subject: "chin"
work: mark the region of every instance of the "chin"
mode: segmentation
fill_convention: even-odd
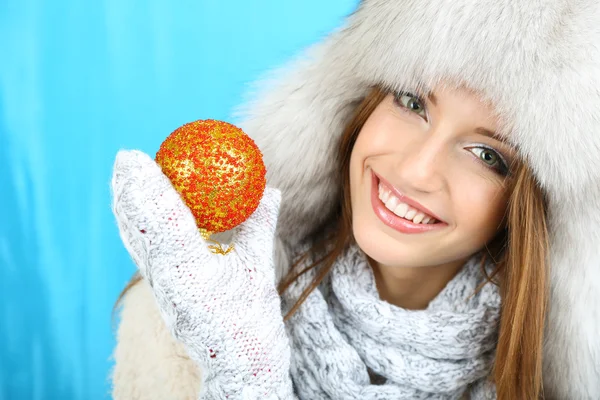
[[[428,267],[438,266],[462,260],[467,260],[478,251],[469,248],[465,248],[456,244],[448,243],[442,244],[439,238],[435,240],[435,244],[423,237],[415,237],[405,241],[391,236],[384,230],[386,226],[380,226],[374,221],[364,216],[353,218],[353,233],[356,243],[365,254],[380,265],[409,268]],[[441,243],[442,247],[434,246]]]
[[[402,243],[396,239],[392,238],[371,222],[356,220],[353,224],[353,233],[356,243],[365,254],[376,262],[381,265],[405,267],[412,267],[422,265],[424,261],[422,252],[414,244]]]

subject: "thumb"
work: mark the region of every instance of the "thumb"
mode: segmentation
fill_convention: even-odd
[[[251,216],[242,224],[238,228],[232,242],[235,246],[240,248],[249,255],[256,258],[263,266],[272,263],[274,240],[281,199],[281,193],[279,189],[267,187],[257,208]]]

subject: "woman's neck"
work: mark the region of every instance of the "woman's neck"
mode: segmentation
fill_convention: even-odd
[[[380,298],[389,303],[405,309],[416,310],[426,309],[429,304],[443,289],[462,267],[467,260],[461,260],[451,263],[439,266],[429,267],[394,267],[382,265],[370,259],[370,263],[373,269],[376,283]]]

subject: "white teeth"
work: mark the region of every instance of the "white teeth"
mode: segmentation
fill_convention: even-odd
[[[383,195],[382,193],[381,200],[385,203],[386,203],[390,196],[390,192],[384,190]]]
[[[398,216],[411,221],[416,224],[432,224],[437,221],[433,218],[411,207],[407,204],[402,202],[389,191],[383,187],[380,183],[378,188],[379,194],[379,198],[385,205],[388,209]]]
[[[415,216],[417,213],[418,212],[414,209],[410,209],[406,214],[404,218],[410,220],[412,220]]]
[[[399,203],[398,199],[394,196],[390,196],[388,200],[385,203],[386,207],[391,210],[393,210],[397,207]]]
[[[425,217],[425,215],[424,214],[419,212],[413,219],[413,221],[416,225],[417,224],[421,223]]]
[[[408,205],[404,203],[400,203],[395,209],[393,212],[398,216],[400,217],[404,217],[409,208],[409,206]]]

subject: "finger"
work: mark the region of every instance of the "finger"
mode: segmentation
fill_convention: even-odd
[[[120,151],[115,162],[112,185],[113,189],[113,207],[124,243],[132,255],[142,274],[149,278],[146,269],[149,262],[158,263],[158,259],[166,265],[174,265],[191,252],[197,255],[210,255],[197,229],[194,217],[168,179],[162,172],[160,168],[148,155],[138,151]]]
[[[239,226],[233,241],[236,247],[240,248],[248,254],[258,259],[262,265],[269,265],[272,259],[274,240],[281,199],[281,193],[278,189],[267,187],[257,208],[254,212],[243,224]]]

